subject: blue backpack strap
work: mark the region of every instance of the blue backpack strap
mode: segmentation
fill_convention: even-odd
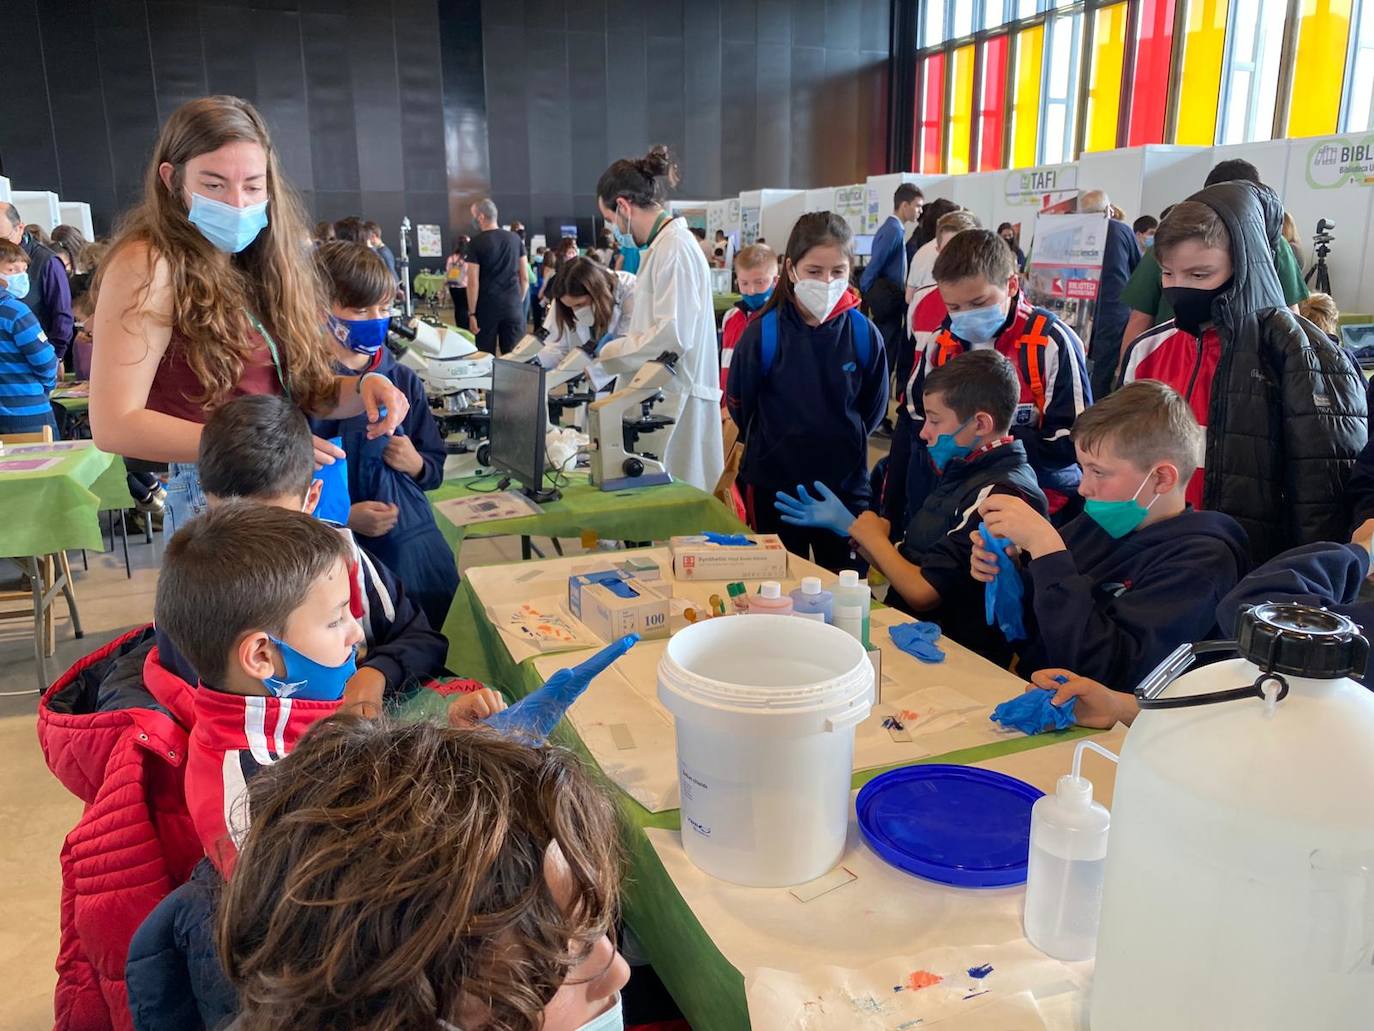
[[[775,360],[778,344],[778,318],[776,308],[765,313],[760,320],[761,336],[761,372],[763,377],[767,377]]]
[[[873,333],[870,321],[856,308],[851,308],[848,312],[855,347],[861,369],[866,369],[869,363],[873,341],[872,337]]]

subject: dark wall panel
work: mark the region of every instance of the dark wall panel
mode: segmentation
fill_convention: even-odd
[[[651,143],[667,143],[677,152],[683,174],[677,197],[711,199],[761,187],[806,187],[852,183],[886,169],[885,85],[888,34],[888,0],[603,0],[483,0],[482,25],[491,182],[505,221],[515,217],[541,228],[545,218],[568,215],[562,207],[570,196],[580,217],[595,213],[595,179],[614,159],[641,155]],[[526,102],[522,110],[510,101],[523,87]]]

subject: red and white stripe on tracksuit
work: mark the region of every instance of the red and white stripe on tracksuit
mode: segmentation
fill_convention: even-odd
[[[1221,353],[1221,337],[1215,328],[1206,328],[1200,338],[1180,328],[1171,319],[1146,331],[1128,346],[1123,364],[1122,385],[1142,378],[1165,382],[1185,398],[1200,426],[1207,428],[1214,380]],[[1187,501],[1200,510],[1203,506],[1203,469],[1200,464],[1189,483],[1186,494]]]
[[[226,879],[231,875],[238,849],[248,828],[247,784],[261,767],[271,765],[289,753],[309,726],[336,713],[343,701],[233,695],[202,686],[194,691],[195,722],[190,735],[186,771],[185,790],[192,821],[208,855]]]
[[[737,303],[726,312],[722,324],[722,341],[720,359],[720,384],[722,392],[722,408],[725,404],[724,393],[728,387],[728,374],[734,350],[748,325],[759,315],[759,310],[751,309],[741,301]]]

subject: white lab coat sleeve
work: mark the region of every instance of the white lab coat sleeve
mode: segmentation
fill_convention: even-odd
[[[598,353],[598,362],[606,372],[619,376],[635,372],[646,362],[666,351],[673,351],[682,357],[684,349],[678,327],[689,322],[678,309],[680,301],[677,279],[690,275],[682,258],[675,255],[668,261],[654,264],[652,271],[653,279],[648,292],[653,306],[645,329],[609,340]],[[622,317],[622,323],[629,325],[632,320]],[[636,290],[641,302],[647,298]]]
[[[535,357],[539,365],[546,369],[554,369],[572,348],[574,341],[565,335],[556,317],[554,305],[550,305],[544,321],[544,326],[548,333],[544,345]]]

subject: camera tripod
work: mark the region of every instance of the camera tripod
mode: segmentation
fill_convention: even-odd
[[[1328,266],[1326,260],[1331,251],[1331,246],[1334,236],[1331,230],[1335,226],[1326,219],[1320,219],[1313,240],[1314,245],[1315,263],[1307,272],[1304,278],[1318,292],[1331,294],[1331,287]]]

